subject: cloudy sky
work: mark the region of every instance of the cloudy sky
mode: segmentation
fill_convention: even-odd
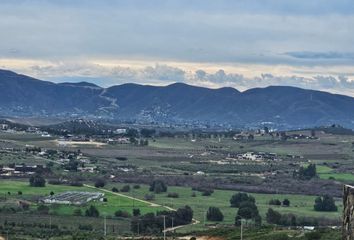
[[[288,85],[330,91],[354,96],[354,0],[216,0],[99,0],[0,0],[0,68],[5,68],[42,79],[58,82],[67,81],[88,81],[104,86],[132,82],[145,84],[164,85],[174,82],[185,82],[194,85],[212,87],[232,86],[240,90],[271,85]]]

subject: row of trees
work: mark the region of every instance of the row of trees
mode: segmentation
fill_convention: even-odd
[[[152,213],[148,213],[144,215],[140,216],[133,217],[131,224],[131,231],[138,233],[145,233],[149,234],[160,233],[164,228],[164,221],[165,223],[165,227],[168,228],[174,226],[185,225],[191,223],[193,219],[193,210],[188,206],[180,208],[175,211],[165,211],[157,212],[156,214]]]

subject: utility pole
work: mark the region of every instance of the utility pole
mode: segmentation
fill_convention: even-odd
[[[106,215],[104,215],[104,234],[105,238],[107,234],[106,221]]]
[[[243,240],[243,222],[241,218],[240,222],[241,220],[241,235],[240,233],[241,240]]]
[[[173,239],[175,239],[174,236],[174,232],[176,231],[173,230],[174,224],[174,219],[175,218],[171,217],[172,225],[172,229]]]
[[[205,212],[203,217],[204,223],[204,227],[206,224],[206,218],[207,212]]]
[[[164,240],[166,240],[166,216],[165,215],[163,216],[164,220]]]
[[[137,228],[138,237],[140,234],[140,229],[139,228],[140,224],[140,220],[139,219],[137,225],[138,223]]]

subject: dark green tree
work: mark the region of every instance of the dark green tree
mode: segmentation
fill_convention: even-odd
[[[165,183],[161,180],[154,180],[151,184],[149,190],[150,191],[158,194],[159,193],[165,192],[167,191],[167,187]]]
[[[266,219],[267,223],[273,224],[277,224],[277,225],[281,223],[281,221],[282,215],[278,212],[274,210],[271,208],[269,208],[266,214]]]
[[[220,209],[216,207],[209,207],[209,209],[208,209],[206,217],[208,221],[223,221],[224,217],[224,216]]]
[[[40,175],[38,174],[34,174],[36,175],[31,176],[29,180],[30,186],[33,187],[45,187],[45,183],[46,183],[45,179]]]
[[[246,193],[237,193],[233,195],[230,200],[231,207],[235,207],[238,208],[242,202],[251,202],[255,203],[255,198],[253,196],[249,195]]]

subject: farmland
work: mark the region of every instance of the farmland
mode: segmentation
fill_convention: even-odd
[[[221,226],[233,227],[238,209],[230,207],[230,198],[234,193],[245,192],[254,197],[263,225],[268,226],[266,215],[269,207],[283,215],[296,216],[300,224],[306,220],[315,220],[323,224],[339,225],[341,220],[342,204],[342,183],[354,184],[353,151],[354,136],[348,135],[335,135],[317,132],[315,138],[293,137],[310,135],[310,131],[303,131],[300,136],[297,131],[288,133],[288,140],[283,140],[276,136],[256,134],[252,140],[234,138],[226,134],[214,133],[210,135],[206,134],[185,133],[170,137],[151,136],[147,138],[148,144],[108,144],[100,137],[89,140],[67,141],[57,137],[45,138],[35,133],[0,133],[0,164],[5,171],[0,184],[0,206],[3,210],[0,222],[30,223],[31,216],[35,216],[44,224],[49,220],[58,225],[61,232],[67,229],[77,229],[84,234],[91,231],[96,234],[102,234],[102,222],[106,217],[110,235],[120,229],[121,234],[135,234],[131,230],[134,209],[139,209],[139,215],[154,214],[161,211],[182,208],[187,205],[191,207],[195,223],[176,229],[177,234],[186,234],[197,231],[208,231],[211,226]],[[79,206],[63,204],[43,204],[49,208],[47,213],[40,212],[40,199],[69,191],[94,192],[104,193],[105,201],[93,201]],[[315,199],[326,194],[334,198],[337,211],[323,212],[314,210]],[[206,220],[206,213],[209,207],[217,207],[225,217],[221,222]],[[45,187],[30,187],[29,178],[39,172],[46,180]],[[304,178],[297,175],[301,167],[306,169],[311,164],[316,164],[316,175],[309,178]],[[155,193],[149,190],[151,183],[157,179],[167,185],[167,192]],[[99,213],[98,217],[85,216],[86,212],[93,205]],[[290,201],[290,206],[268,204],[272,200],[282,201],[286,199]],[[30,204],[28,210],[17,210],[19,200]],[[59,224],[64,218],[71,222],[79,221],[81,224]],[[99,179],[104,184],[99,188],[93,187]],[[11,214],[10,208],[17,209]],[[212,193],[205,195],[206,190]]]

